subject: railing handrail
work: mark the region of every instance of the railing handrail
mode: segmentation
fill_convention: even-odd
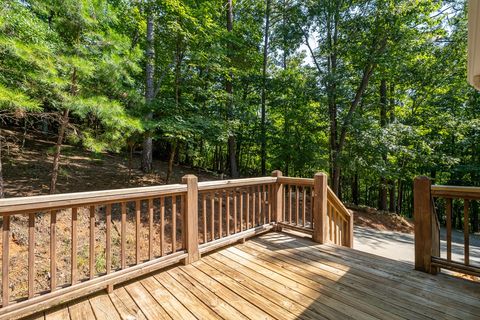
[[[305,186],[314,186],[314,179],[312,178],[302,178],[292,177],[280,176],[282,177],[278,177],[278,182],[281,183],[294,185]]]
[[[332,203],[341,214],[345,216],[345,220],[346,218],[348,220],[352,214],[350,210],[348,210],[345,206],[340,200],[330,187],[327,187],[327,193],[328,201],[332,202]]]
[[[171,195],[184,193],[188,190],[185,184],[173,184],[169,185],[119,189],[95,191],[70,193],[51,195],[45,195],[0,199],[0,214],[11,213],[25,213],[46,210],[51,210],[75,206],[85,206],[94,203],[100,203],[104,204],[120,202],[124,199],[130,201],[139,198],[158,197],[164,195]]]
[[[440,185],[431,185],[431,192],[432,196],[437,197],[455,198],[470,199],[480,199],[480,187],[464,186]]]
[[[222,180],[206,181],[198,183],[198,192],[206,191],[222,189],[240,187],[253,186],[258,185],[273,184],[277,182],[277,177],[257,177],[255,178],[246,178],[238,179]]]

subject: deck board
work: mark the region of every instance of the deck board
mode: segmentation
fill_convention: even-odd
[[[30,319],[119,319],[328,319],[480,319],[480,284],[442,274],[434,276],[414,271],[411,265],[346,248],[328,244],[320,245],[306,238],[286,233],[271,232],[251,239],[244,243],[218,250],[187,266],[177,266],[119,286],[111,293],[98,293],[36,315]]]

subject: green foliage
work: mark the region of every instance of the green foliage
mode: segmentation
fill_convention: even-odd
[[[158,156],[164,158],[178,145],[176,161],[228,173],[228,137],[235,136],[237,144],[236,156],[242,175],[257,175],[260,171],[260,122],[265,2],[257,0],[234,1],[234,25],[232,33],[226,31],[225,0],[203,1],[60,0],[48,1],[36,0],[24,1],[4,0],[0,15],[0,111],[24,117],[32,112],[43,113],[57,119],[66,108],[70,111],[69,139],[97,152],[108,150],[118,152],[139,141],[142,133],[147,132],[153,136]],[[366,191],[359,199],[366,204],[376,205],[380,178],[394,183],[407,193],[414,175],[423,174],[435,175],[439,183],[478,184],[480,173],[480,121],[480,95],[466,84],[466,1],[398,0],[313,1],[271,0],[271,9],[266,86],[266,110],[267,170],[280,169],[286,174],[310,177],[317,171],[326,171],[334,165],[332,158],[331,127],[337,127],[335,142],[345,129],[345,142],[337,157],[345,200],[352,201],[351,183],[355,177],[359,179],[359,188]],[[145,104],[146,26],[147,12],[154,12],[154,78],[155,96],[152,103]],[[386,82],[387,109],[382,117],[381,87]],[[359,90],[363,77],[370,70],[371,74],[363,90]],[[233,83],[233,96],[226,95],[226,81]],[[359,105],[351,112],[351,105],[359,91]],[[332,100],[336,115],[332,117]]]

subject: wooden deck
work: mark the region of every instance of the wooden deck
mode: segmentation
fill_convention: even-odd
[[[415,271],[410,265],[346,248],[333,245],[318,245],[307,238],[303,238],[286,233],[268,233],[240,244],[217,251],[188,266],[177,266],[117,287],[111,294],[100,293],[37,315],[35,319],[210,319],[218,318],[229,319],[376,319],[480,319],[480,285],[441,274],[434,276]]]

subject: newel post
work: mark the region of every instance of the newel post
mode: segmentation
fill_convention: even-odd
[[[185,264],[189,264],[199,259],[198,232],[198,178],[194,175],[185,175],[182,179],[182,183],[187,185],[187,192],[185,200],[184,217],[184,235],[185,247],[187,252],[187,256],[185,259]]]
[[[327,214],[327,175],[324,173],[316,173],[314,177],[314,181],[313,214],[314,227],[313,237],[313,241],[317,242],[322,244],[327,242],[328,225]]]
[[[276,228],[278,229],[276,230],[281,230],[281,227],[277,223],[282,222],[283,218],[283,198],[284,196],[283,191],[284,193],[283,183],[277,181],[273,188],[273,196],[274,200],[273,204],[274,212],[274,220],[277,224]],[[276,170],[272,172],[272,177],[274,177],[278,178],[283,176],[282,172],[280,170]]]
[[[437,269],[431,266],[431,261],[432,251],[434,244],[432,238],[433,234],[432,229],[432,217],[433,211],[431,197],[431,182],[429,178],[424,176],[420,176],[414,179],[414,223],[415,261],[415,269],[429,273],[435,274]]]

